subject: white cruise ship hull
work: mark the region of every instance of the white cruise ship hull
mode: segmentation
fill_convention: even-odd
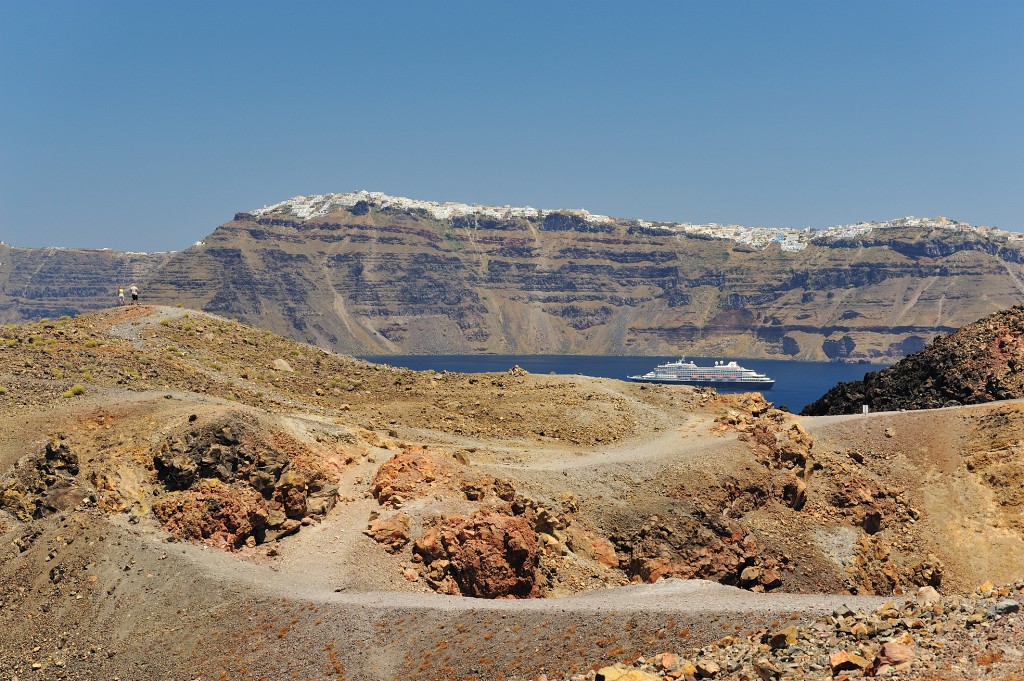
[[[774,380],[764,375],[738,365],[735,361],[725,362],[716,362],[715,366],[705,367],[699,366],[683,359],[664,364],[643,375],[627,376],[628,380],[639,382],[673,384],[681,384],[712,387],[757,390],[770,390],[774,384]]]

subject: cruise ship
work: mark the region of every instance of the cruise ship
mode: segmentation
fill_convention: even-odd
[[[713,366],[699,366],[683,358],[679,360],[662,364],[645,374],[626,377],[632,381],[656,383],[677,383],[691,385],[721,387],[748,388],[754,390],[770,390],[774,384],[774,380],[765,375],[738,365],[735,361],[716,361]]]

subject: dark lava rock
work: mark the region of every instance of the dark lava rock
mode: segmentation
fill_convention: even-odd
[[[995,313],[943,337],[937,337],[928,347],[905,358],[893,366],[878,372],[867,373],[863,380],[838,384],[802,411],[803,415],[828,415],[858,413],[865,404],[873,411],[910,410],[983,403],[998,400],[1024,397],[1024,305]]]

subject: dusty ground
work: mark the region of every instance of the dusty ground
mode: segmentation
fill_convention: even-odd
[[[598,666],[671,650],[681,653],[732,636],[756,637],[789,624],[808,626],[842,606],[871,609],[930,584],[944,594],[970,593],[982,582],[1010,583],[1022,576],[1021,404],[1013,402],[921,412],[848,417],[796,417],[773,410],[760,397],[569,376],[533,376],[521,371],[466,376],[378,367],[290,342],[236,323],[181,309],[142,306],[0,330],[0,678],[247,679],[568,677]],[[460,570],[460,548],[490,537],[481,565]],[[482,599],[457,595],[475,589],[492,594],[530,592],[531,599]],[[526,542],[531,552],[523,565],[511,565],[510,537]]]

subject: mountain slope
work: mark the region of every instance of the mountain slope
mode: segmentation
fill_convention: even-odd
[[[923,409],[1024,397],[1024,307],[1018,306],[988,316],[945,336],[936,339],[925,349],[910,355],[891,367],[866,374],[863,380],[838,384],[818,400],[806,407],[803,413],[809,415],[844,414],[859,412],[864,404],[874,410]]]

